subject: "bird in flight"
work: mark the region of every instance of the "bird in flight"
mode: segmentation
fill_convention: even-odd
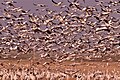
[[[54,2],[55,6],[62,6],[60,5],[64,2],[58,2],[58,3],[53,0],[51,0],[53,4]]]

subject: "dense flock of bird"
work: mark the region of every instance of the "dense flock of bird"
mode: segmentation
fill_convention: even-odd
[[[59,68],[54,69],[48,68],[43,67],[45,68],[39,67],[38,69],[38,66],[32,66],[30,67],[22,65],[18,66],[12,64],[8,64],[0,63],[0,80],[119,80],[120,78],[120,71],[112,70],[110,71],[112,72],[97,70],[96,71],[92,69],[93,70],[91,70],[87,73],[83,73],[82,71],[84,70],[76,69],[68,69],[66,68],[65,70],[61,70],[60,68],[58,69]]]
[[[20,6],[20,7],[16,5],[17,2],[13,0],[4,0],[1,4],[0,27],[0,57],[5,59],[9,58],[13,58],[17,59],[20,55],[34,53],[34,55],[36,55],[41,58],[48,58],[52,59],[56,61],[67,60],[73,60],[80,59],[89,60],[93,60],[95,59],[105,61],[104,59],[108,60],[112,60],[113,58],[112,56],[118,56],[119,58],[120,49],[120,18],[119,20],[120,14],[120,1],[111,0],[106,2],[97,0],[95,0],[96,4],[97,5],[84,5],[86,1],[85,0],[81,1],[77,0],[67,0],[68,5],[63,3],[65,2],[59,2],[52,0],[51,1],[55,7],[59,8],[59,10],[53,10],[49,8],[46,4],[34,3],[33,2],[34,7],[35,5],[36,11],[32,13],[31,10],[25,10],[24,7]],[[115,57],[114,60],[118,60],[120,58],[115,59]]]
[[[18,6],[16,1],[12,0],[4,0],[0,4],[0,55],[0,59],[10,59],[8,58],[17,59],[22,58],[21,55],[30,55],[29,58],[30,60],[35,58],[46,59],[50,59],[56,62],[60,62],[68,60],[72,61],[77,60],[86,60],[93,61],[97,60],[102,61],[120,61],[120,5],[120,1],[118,0],[111,0],[107,1],[95,0],[95,5],[85,5],[87,1],[88,0],[65,0],[66,2],[65,3],[60,1],[60,2],[56,0],[51,0],[52,3],[54,7],[58,8],[60,10],[55,10],[51,9],[48,5],[39,3],[33,3],[33,4],[35,8],[35,12],[30,11],[33,9],[27,10],[25,10],[23,6]],[[6,69],[2,62],[0,65],[0,79],[5,80],[45,80],[45,79],[52,80],[63,80],[71,78],[73,78],[76,80],[119,80],[120,76],[117,76],[119,73],[114,73],[112,74],[104,72],[99,71],[94,71],[86,74],[82,73],[81,72],[80,70],[74,71],[70,71],[74,74],[70,74],[70,72],[66,72],[58,70],[54,70],[53,72],[47,69],[41,69],[34,66],[32,66],[29,68],[25,68],[24,66],[18,67],[12,66],[14,67],[7,68]],[[42,65],[49,65],[47,62]]]
[[[112,74],[99,71],[99,70],[95,72],[93,72],[86,74],[80,72],[76,72],[75,74],[71,76],[62,72],[57,71],[57,74],[56,72],[52,72],[44,70],[40,70],[29,68],[31,69],[25,68],[22,68],[18,69],[2,69],[0,72],[0,79],[3,80],[119,80],[120,78],[117,74],[112,75],[114,74]]]

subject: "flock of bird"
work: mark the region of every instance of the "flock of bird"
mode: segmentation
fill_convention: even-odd
[[[120,5],[120,1],[117,1],[111,0],[107,2],[95,0],[96,4],[96,5],[91,6],[87,5],[87,6],[84,5],[86,1],[84,0],[82,4],[79,0],[67,0],[68,4],[64,4],[64,2],[59,2],[52,0],[51,1],[55,7],[59,8],[59,11],[55,10],[51,10],[46,4],[33,3],[36,9],[36,12],[31,13],[31,10],[26,10],[22,7],[16,6],[17,1],[16,3],[14,0],[4,0],[1,4],[4,8],[0,9],[2,14],[0,17],[0,57],[6,59],[11,57],[16,59],[22,54],[28,54],[33,53],[39,57],[44,58],[48,58],[52,59],[56,61],[67,60],[72,60],[79,59],[92,60],[96,59],[105,61],[103,60],[105,59],[112,60],[112,56],[118,56],[120,52],[120,18],[119,20],[120,15],[120,11],[119,7]]]
[[[3,80],[44,80],[48,79],[53,80],[67,80],[65,79],[70,80],[119,80],[120,78],[118,75],[114,74],[115,75],[109,74],[107,74],[100,71],[97,71],[92,73],[84,74],[79,72],[71,76],[68,75],[61,72],[55,73],[56,72],[43,71],[34,69],[34,70],[26,68],[21,68],[23,69],[4,69],[0,71],[1,72],[0,75],[0,79]]]
[[[65,2],[60,2],[56,0],[51,0],[52,3],[54,7],[58,8],[60,10],[52,10],[48,5],[44,4],[37,3],[33,3],[34,7],[36,8],[34,12],[30,11],[33,9],[27,10],[25,10],[23,6],[16,6],[17,2],[13,0],[3,0],[0,5],[0,59],[10,59],[8,58],[17,59],[22,59],[21,55],[30,55],[29,58],[30,60],[34,58],[50,59],[56,62],[61,62],[67,60],[72,60],[70,61],[79,60],[85,60],[94,61],[98,60],[103,61],[120,61],[120,56],[119,58],[120,50],[120,11],[119,7],[120,5],[120,1],[118,0],[111,0],[107,1],[95,0],[96,5],[83,5],[86,4],[87,0],[65,0],[67,4],[63,3]],[[5,66],[1,62],[0,67],[3,66],[0,70],[0,79],[5,80],[9,79],[14,80],[20,80],[18,79],[25,80],[43,80],[47,79],[54,80],[62,80],[71,78],[75,78],[77,80],[90,80],[94,79],[95,80],[99,79],[104,80],[116,80],[120,79],[120,77],[116,75],[118,74],[117,73],[113,75],[109,73],[104,73],[100,71],[97,71],[91,72],[87,74],[81,73],[80,70],[74,72],[73,70],[74,75],[70,75],[68,74],[69,72],[60,71],[58,70],[54,70],[57,72],[52,72],[46,69],[44,70],[33,66],[32,65],[30,69],[22,66],[23,67],[15,68],[17,67],[4,68]],[[48,63],[47,62],[42,65],[45,66],[50,63]]]
[[[8,65],[7,63],[5,67],[4,65],[6,64],[2,64],[1,62],[0,67],[1,68],[3,69],[0,69],[0,78],[2,80],[119,80],[120,78],[120,71],[118,71],[112,70],[111,73],[105,71],[97,70],[98,71],[92,70],[87,73],[82,73],[82,70],[72,69],[67,69],[63,70],[59,69],[53,69],[55,70],[43,68],[41,70],[40,66],[39,68],[34,66],[35,67],[31,66],[33,67],[29,67],[22,65],[19,66],[19,67],[15,65],[10,64]]]

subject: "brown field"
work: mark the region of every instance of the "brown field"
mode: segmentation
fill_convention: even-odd
[[[120,80],[120,62],[96,62],[92,61],[90,62],[86,62],[70,61],[58,62],[54,62],[50,60],[44,60],[34,61],[34,64],[33,61],[25,60],[20,60],[22,61],[16,60],[1,60],[0,63],[0,68],[3,69],[1,68],[10,69],[16,69],[16,70],[20,68],[29,69],[33,68],[46,73],[44,77],[40,79],[34,79],[37,80],[50,80],[50,77],[47,76],[49,71],[50,73],[48,74],[58,74],[59,73],[61,75],[67,75],[63,77],[66,77],[64,78],[58,79],[60,76],[56,78],[52,78],[51,80],[93,80],[93,79],[97,80],[101,80],[97,77],[98,78],[92,78],[95,77],[94,75],[100,75],[105,76],[103,77],[107,76],[107,78],[102,78],[101,79],[102,80]],[[78,79],[79,75],[83,76],[79,79]],[[93,77],[92,74],[94,74]],[[33,78],[32,80],[34,80]],[[100,74],[101,73],[103,74]],[[67,77],[68,76],[70,77]],[[91,76],[91,79],[90,77]]]

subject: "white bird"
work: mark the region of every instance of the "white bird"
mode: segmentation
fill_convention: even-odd
[[[16,73],[15,73],[13,78],[14,80],[18,80]]]
[[[29,74],[29,76],[31,80],[35,80],[36,79],[34,75],[33,74]]]

